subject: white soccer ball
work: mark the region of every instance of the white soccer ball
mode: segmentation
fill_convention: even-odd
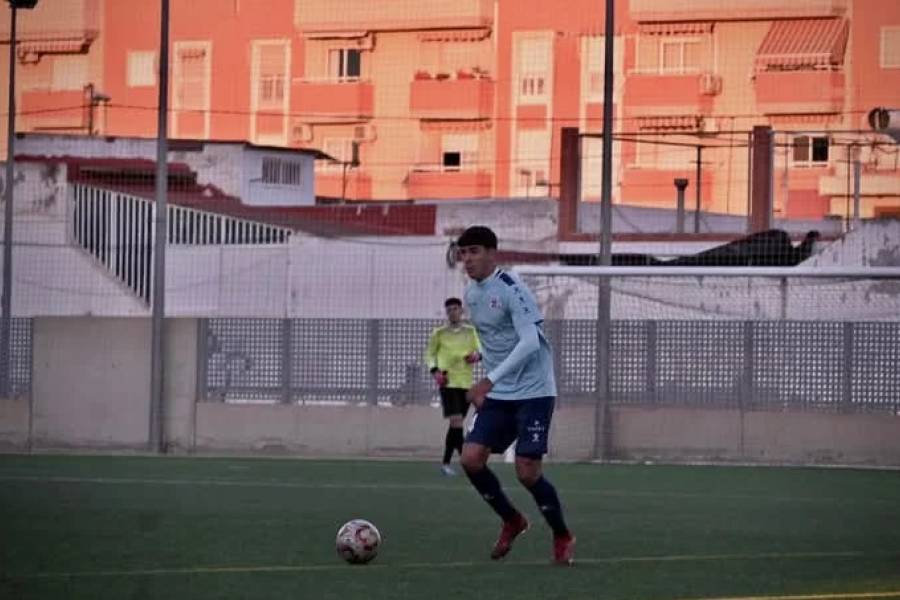
[[[353,519],[340,527],[336,539],[336,548],[340,557],[352,564],[364,564],[376,558],[381,541],[381,536],[375,525],[365,519]]]

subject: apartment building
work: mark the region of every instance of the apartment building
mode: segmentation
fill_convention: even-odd
[[[172,0],[169,135],[178,138],[246,140],[256,144],[319,148],[338,160],[318,163],[317,196],[364,200],[548,197],[558,194],[560,128],[571,125],[583,131],[581,192],[585,202],[600,199],[600,138],[603,110],[604,3],[593,0],[569,0],[564,7],[539,0],[264,0]],[[897,146],[868,132],[866,113],[876,106],[900,106],[900,4],[875,0],[688,0],[616,0],[613,108],[615,132],[613,190],[614,202],[650,206],[673,206],[675,178],[687,178],[689,200],[706,210],[739,214],[747,211],[749,168],[748,131],[760,124],[774,129],[773,196],[776,216],[803,218],[846,215],[854,188],[853,163],[859,161],[862,215],[886,215],[900,210],[900,169]],[[159,1],[72,0],[63,4],[46,2],[20,16],[22,34],[17,63],[20,130],[155,136],[158,75]]]

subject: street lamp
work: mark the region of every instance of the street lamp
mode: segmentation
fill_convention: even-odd
[[[3,264],[3,286],[0,298],[0,348],[0,397],[9,398],[11,394],[11,371],[10,367],[11,347],[12,248],[13,222],[13,200],[15,121],[15,71],[17,12],[20,9],[34,9],[39,0],[7,0],[10,6],[11,15],[10,22],[9,63],[7,148],[4,199]]]

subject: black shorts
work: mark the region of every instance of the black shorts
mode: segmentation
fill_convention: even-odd
[[[460,388],[441,388],[440,392],[443,415],[446,418],[455,415],[460,415],[464,417],[467,413],[469,407],[469,403],[466,399],[466,389]]]

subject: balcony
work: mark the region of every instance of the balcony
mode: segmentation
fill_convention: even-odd
[[[489,119],[492,114],[494,98],[494,81],[483,78],[475,78],[433,79],[420,73],[411,84],[410,97],[410,110],[413,115],[420,118],[463,119]]]
[[[372,180],[371,175],[359,169],[349,169],[345,176],[342,172],[326,171],[316,171],[315,176],[315,193],[316,197],[351,200],[367,200],[372,198]]]
[[[477,170],[444,171],[438,170],[414,170],[409,172],[407,184],[408,197],[418,199],[456,199],[489,197],[492,192],[492,175],[489,171]]]
[[[847,9],[848,0],[805,0],[801,2],[785,2],[781,0],[734,0],[727,2],[720,0],[692,0],[688,3],[681,0],[630,0],[629,9],[631,18],[638,22],[671,21],[724,21],[728,20],[802,18],[836,16],[844,14]]]
[[[386,0],[375,2],[361,2],[357,0],[295,0],[295,26],[303,33],[393,30],[416,30],[446,28],[482,28],[491,26],[494,12],[494,0],[457,0],[451,3],[444,0]]]
[[[349,81],[325,80],[321,81],[307,80],[295,85],[296,94],[298,98],[296,110],[312,121],[339,121],[371,118],[374,112],[374,90],[372,82],[355,80]]]
[[[843,110],[845,77],[843,72],[818,70],[820,71],[771,71],[757,73],[755,83],[757,106],[763,114],[796,114],[839,113]]]
[[[634,73],[627,76],[625,81],[624,98],[625,105],[631,108],[636,115],[646,111],[641,108],[652,109],[653,115],[677,115],[696,114],[707,115],[712,112],[714,95],[720,90],[721,82],[713,75],[705,73],[683,74],[654,74]]]
[[[22,92],[20,103],[20,109],[24,115],[20,119],[20,128],[38,131],[65,131],[80,130],[85,131],[88,125],[88,109],[85,104],[85,91],[77,90],[52,91],[48,90],[31,90]]]

